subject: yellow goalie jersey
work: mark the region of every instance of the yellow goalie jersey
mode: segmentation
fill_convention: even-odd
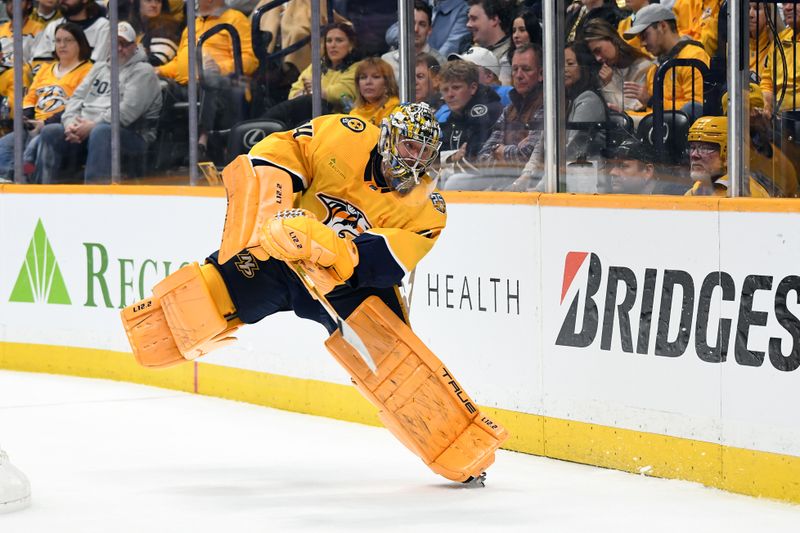
[[[347,283],[352,286],[389,287],[398,283],[432,247],[446,223],[446,207],[442,197],[437,191],[425,196],[422,201],[410,201],[387,187],[380,169],[381,157],[378,152],[379,128],[356,117],[344,115],[325,115],[304,124],[295,129],[270,135],[252,148],[249,155],[253,165],[270,165],[284,170],[292,177],[294,192],[300,194],[293,204],[315,214],[319,220],[336,231],[340,236],[353,238],[359,252],[359,262],[354,275]]]

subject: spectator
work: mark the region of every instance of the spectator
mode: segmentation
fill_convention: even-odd
[[[41,184],[72,182],[74,171],[85,157],[86,164],[84,179],[86,183],[108,182],[111,174],[111,135],[110,84],[112,84],[109,60],[94,65],[68,102],[61,123],[47,125],[42,131],[36,166],[36,175]],[[121,22],[118,27],[119,87],[120,144],[121,156],[129,158],[142,158],[148,145],[156,136],[155,126],[161,109],[162,101],[161,89],[153,67],[148,63],[144,50],[137,45],[135,31],[129,23]],[[67,173],[62,172],[62,163],[68,163]]]
[[[444,100],[450,111],[448,118],[440,123],[442,130],[442,142],[441,153],[452,152],[445,163],[460,163],[465,160],[473,164],[483,144],[490,135],[491,129],[502,112],[503,108],[496,93],[486,86],[479,83],[478,67],[469,62],[461,60],[452,60],[445,64],[440,73],[440,87]]]
[[[310,0],[290,0],[283,5],[272,8],[261,17],[259,27],[262,32],[268,32],[270,36],[266,51],[273,54],[280,43],[280,48],[284,49],[310,36],[311,24],[311,7]],[[311,47],[310,43],[285,56],[282,63],[283,77],[289,83],[295,81],[301,72],[311,64]],[[327,0],[320,0],[320,6],[321,24],[326,25],[328,21],[328,7]],[[256,6],[256,10],[266,4],[274,0],[260,0]],[[334,13],[334,20],[338,22],[348,22],[337,13]]]
[[[423,53],[417,55],[415,69],[415,102],[425,102],[433,109],[437,109],[440,105],[441,97],[438,91],[438,84],[436,76],[440,69],[440,64],[434,57],[428,54]]]
[[[606,105],[598,93],[597,66],[585,44],[576,41],[566,46],[564,53],[564,81],[566,101],[567,126],[566,145],[566,157],[568,161],[596,159],[605,144],[605,137],[602,129],[592,127],[596,124],[606,124]],[[512,185],[516,189],[519,185],[531,185],[533,178],[540,178],[544,163],[544,141],[540,136],[526,165],[519,179]]]
[[[354,56],[356,37],[353,27],[345,23],[331,23],[323,29],[322,39],[325,44],[322,56],[322,89],[323,113],[338,112],[349,112],[356,97],[355,71],[356,67]],[[281,121],[288,127],[293,127],[312,118],[312,69],[310,64],[292,86],[289,95],[289,99],[270,108],[263,116]]]
[[[414,40],[415,54],[427,53],[434,57],[441,66],[446,62],[445,58],[435,49],[427,43],[432,31],[431,19],[432,15],[432,11],[429,5],[422,0],[415,0],[414,5]],[[392,66],[396,79],[400,80],[400,70],[399,66],[400,58],[400,50],[393,50],[383,55],[382,59]]]
[[[181,33],[180,25],[170,15],[168,0],[133,0],[131,17],[129,21],[137,34],[137,39],[143,47],[148,58],[148,62],[155,67],[168,63],[176,56]]]
[[[687,184],[678,182],[660,172],[655,163],[655,155],[650,147],[636,139],[632,138],[623,141],[606,154],[606,166],[610,180],[611,192],[615,194],[681,195],[687,191]]]
[[[395,110],[399,104],[398,87],[391,66],[380,58],[371,57],[359,62],[356,68],[355,77],[357,85],[356,105],[349,114],[363,119],[378,127],[382,120]]]
[[[109,54],[109,21],[105,17],[105,10],[93,0],[61,0],[60,9],[63,17],[51,21],[37,37],[32,49],[32,56],[35,72],[42,63],[54,61],[55,55],[55,30],[62,22],[74,22],[81,27],[92,50],[91,59],[96,62],[105,60]]]
[[[770,116],[774,112],[800,110],[800,101],[797,94],[798,84],[798,72],[800,72],[800,59],[798,38],[800,27],[800,9],[795,3],[783,2],[783,9],[784,19],[787,27],[779,36],[783,55],[777,50],[773,53],[768,54],[767,63],[761,72],[761,86],[764,94],[765,106],[765,112]],[[785,67],[780,55],[785,56]]]
[[[470,33],[466,26],[469,7],[464,0],[428,0],[428,4],[432,6],[432,31],[427,43],[444,57],[452,53],[460,51],[462,42]],[[387,31],[386,40],[390,46],[397,47],[399,38],[399,25],[396,21]]]
[[[25,127],[19,140],[27,147],[25,161],[32,162],[35,158],[35,147],[37,143],[32,142],[46,124],[58,124],[68,99],[91,69],[90,48],[86,38],[79,26],[73,23],[61,23],[55,33],[57,62],[42,67],[35,77],[23,101],[23,111]],[[11,132],[0,138],[0,178],[9,179],[13,176],[15,133]]]
[[[623,16],[619,9],[617,8],[615,0],[574,0],[568,11],[565,27],[567,28],[567,43],[574,41],[581,31],[584,25],[590,20],[597,18],[601,18],[607,21],[615,30]]]
[[[385,37],[389,28],[397,19],[397,0],[345,0],[336,5],[341,5],[341,12],[358,32],[359,47],[362,57],[379,56],[388,51]]]
[[[580,37],[586,43],[597,62],[601,65],[598,74],[603,98],[611,109],[621,112],[634,111],[640,111],[646,108],[645,102],[634,99],[626,99],[624,92],[624,82],[631,82],[644,85],[647,80],[647,75],[653,63],[647,55],[624,40],[619,35],[604,19],[593,19],[586,23]]]
[[[756,2],[754,1],[749,3],[749,41],[750,57],[749,64],[751,73],[755,78],[759,80],[763,69],[768,64],[768,60],[773,48],[773,43],[771,31],[768,27],[767,18],[774,19],[772,21],[776,29],[779,33],[784,31],[785,27],[781,17],[772,17],[772,11],[767,12],[767,5],[761,1]]]
[[[697,59],[708,65],[710,59],[700,43],[678,35],[676,18],[672,10],[659,4],[652,4],[643,8],[638,12],[636,23],[625,34],[625,39],[639,34],[647,51],[653,56],[658,58],[659,64],[672,58],[686,58]],[[703,102],[703,78],[691,67],[676,67],[668,72],[664,79],[663,106],[665,110],[675,109],[686,111],[689,116],[700,116],[694,109]],[[647,83],[624,82],[624,97],[638,100],[647,104],[648,109],[653,107],[652,99],[656,65],[648,71]]]
[[[541,45],[542,43],[542,29],[538,18],[530,9],[521,9],[512,23],[512,30],[511,43],[508,53],[509,63],[513,55],[514,50],[523,44],[535,43]]]
[[[503,85],[509,85],[511,81],[511,67],[508,54],[511,43],[510,35],[512,20],[512,8],[508,0],[468,0],[469,8],[467,23],[467,27],[472,35],[473,45],[488,49],[498,60],[500,64],[500,70],[499,79]]]
[[[705,116],[696,120],[690,127],[688,136],[690,161],[690,175],[694,183],[692,187],[685,195],[689,196],[728,196],[729,180],[727,173],[727,140],[728,136],[727,117],[711,116]],[[769,194],[757,181],[750,177],[745,183],[746,190],[742,192],[744,196],[750,196],[758,198],[768,198]]]
[[[473,46],[462,54],[451,54],[448,59],[450,60],[459,59],[470,62],[479,67],[479,83],[492,88],[497,93],[500,98],[501,104],[505,106],[511,103],[509,94],[512,88],[510,85],[501,85],[499,77],[501,68],[496,56],[486,49],[481,47]]]
[[[9,18],[7,22],[0,23],[0,97],[5,97],[9,109],[13,114],[14,100],[14,68],[13,31],[13,3],[8,1],[5,5],[5,11]],[[31,49],[35,38],[46,24],[32,17],[33,4],[32,0],[21,0],[21,7],[23,15],[22,31],[23,35],[23,65],[31,59]],[[29,68],[23,68],[23,84],[26,88],[30,85],[31,75]]]
[[[62,15],[59,9],[60,0],[38,0],[36,8],[31,14],[31,18],[36,21],[42,23],[42,28]],[[10,5],[12,3],[8,1],[6,5]]]
[[[243,118],[244,92],[242,80],[233,79],[235,60],[233,53],[232,38],[228,32],[222,31],[205,41],[202,50],[202,71],[201,86],[203,94],[199,120],[198,153],[201,160],[207,159],[208,133],[213,130],[229,128]],[[199,5],[195,22],[196,39],[200,39],[204,33],[219,25],[231,24],[240,36],[243,76],[250,76],[257,67],[257,61],[252,48],[250,21],[239,11],[227,8],[223,0],[199,0]],[[171,80],[178,99],[186,101],[188,94],[188,28],[183,30],[177,55],[168,62],[156,68],[158,75]]]
[[[501,115],[492,128],[492,132],[479,153],[479,162],[486,164],[497,164],[521,167],[527,162],[535,146],[541,137],[541,123],[543,116],[543,107],[542,84],[543,79],[541,46],[531,44],[518,47],[512,59],[513,89],[510,94],[512,103],[505,107]]]
[[[719,13],[722,0],[676,0],[673,10],[681,26],[676,26],[676,31],[689,38],[700,42],[709,56],[716,55],[718,39],[718,25]],[[682,20],[687,15],[688,19]]]
[[[631,14],[620,21],[617,27],[617,30],[620,36],[624,38],[624,34],[630,29],[635,22],[637,13],[644,7],[653,3],[660,3],[659,0],[655,0],[652,2],[649,0],[625,0],[625,8],[631,12]],[[645,52],[640,37],[636,35],[626,41],[629,45],[638,50]]]

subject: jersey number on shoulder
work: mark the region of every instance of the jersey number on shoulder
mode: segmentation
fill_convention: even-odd
[[[293,134],[293,138],[297,139],[298,137],[305,136],[313,137],[313,127],[310,122],[306,122],[295,129]]]

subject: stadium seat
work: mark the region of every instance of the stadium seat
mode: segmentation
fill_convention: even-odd
[[[664,111],[663,134],[663,143],[664,151],[660,153],[662,163],[678,165],[685,161],[688,155],[687,150],[688,145],[687,141],[688,131],[691,124],[688,116],[680,111]],[[636,136],[641,141],[653,147],[657,146],[653,138],[654,114],[647,114],[639,123]]]
[[[249,152],[254,145],[267,136],[272,133],[285,130],[286,126],[282,122],[271,119],[253,119],[237,123],[232,127],[228,136],[227,162],[229,162],[239,155]]]

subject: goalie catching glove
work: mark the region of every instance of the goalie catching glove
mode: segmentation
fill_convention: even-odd
[[[260,246],[270,257],[287,262],[300,262],[319,290],[325,294],[351,277],[359,260],[357,248],[351,240],[340,237],[332,229],[318,221],[312,212],[301,209],[281,210],[261,228]]]

